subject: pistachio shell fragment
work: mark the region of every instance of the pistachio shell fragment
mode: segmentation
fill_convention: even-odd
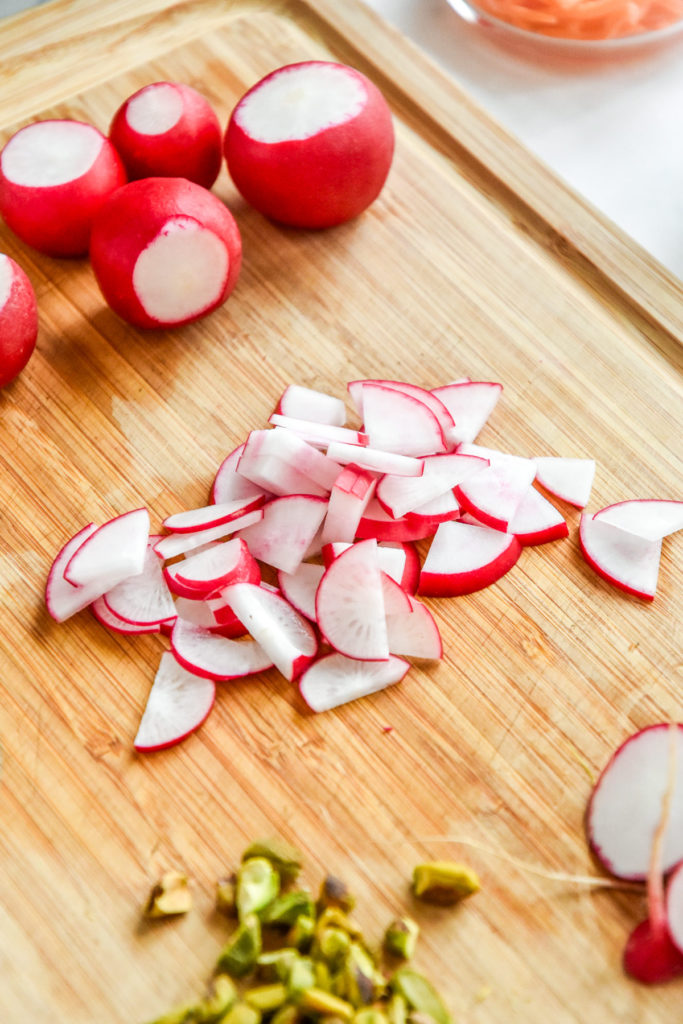
[[[334,876],[328,875],[322,883],[318,900],[318,906],[320,910],[329,907],[337,907],[347,913],[354,908],[356,901],[345,882]]]
[[[156,918],[186,913],[192,908],[192,897],[187,876],[179,871],[168,871],[162,875],[161,879],[153,886],[144,909],[145,917]]]
[[[419,925],[410,917],[404,916],[394,920],[386,930],[383,943],[385,951],[392,956],[400,957],[407,960],[413,958],[419,933]]]
[[[451,905],[480,890],[480,881],[475,872],[464,864],[446,861],[435,861],[421,864],[415,867],[413,873],[413,894],[421,900],[442,905]]]
[[[269,860],[278,873],[284,885],[293,881],[298,875],[302,865],[302,855],[297,848],[281,839],[274,837],[260,839],[252,842],[243,853],[242,860],[246,860],[255,857],[261,857]]]
[[[280,877],[270,861],[264,857],[253,857],[243,861],[237,873],[236,891],[235,898],[238,916],[242,920],[248,915],[262,911],[278,896],[280,887]]]
[[[262,950],[261,931],[259,919],[255,914],[249,914],[233,933],[220,954],[216,968],[234,978],[242,978],[253,969]]]
[[[438,1024],[451,1024],[451,1018],[434,987],[428,979],[418,972],[409,967],[401,967],[391,975],[389,983],[392,991],[402,996],[410,1009],[420,1014],[425,1014]]]

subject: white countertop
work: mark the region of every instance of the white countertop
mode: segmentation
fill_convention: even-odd
[[[494,42],[485,29],[465,23],[445,0],[364,0],[367,4],[435,59],[485,109],[576,190],[608,216],[683,281],[683,33],[673,43],[657,51],[575,66],[512,53]],[[0,0],[0,16],[10,15],[42,0]]]

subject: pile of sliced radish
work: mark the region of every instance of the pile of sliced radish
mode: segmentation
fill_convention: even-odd
[[[444,652],[435,617],[420,597],[451,597],[473,593],[499,581],[515,565],[524,548],[568,536],[567,520],[534,484],[580,508],[588,501],[595,470],[594,460],[545,456],[535,460],[479,445],[473,440],[495,407],[502,389],[498,383],[463,380],[431,390],[391,380],[356,380],[347,387],[361,424],[348,426],[345,403],[334,396],[293,384],[284,391],[266,429],[255,429],[218,467],[207,506],[173,513],[163,521],[163,534],[150,536],[149,513],[140,508],[99,526],[90,523],[65,545],[54,562],[47,584],[47,607],[59,622],[90,604],[100,623],[117,632],[167,632],[173,657],[184,673],[170,672],[166,657],[147,712],[140,749],[151,749],[150,735],[182,738],[207,717],[207,682],[243,678],[275,666],[288,681],[297,681],[303,698],[314,711],[326,710],[400,681],[410,667],[407,659],[439,660]],[[683,526],[683,501],[622,502],[581,518],[581,545],[601,575],[643,597],[653,596],[661,536]],[[430,539],[424,559],[414,542]],[[195,705],[189,697],[195,680],[201,680]],[[149,719],[165,716],[157,727]]]

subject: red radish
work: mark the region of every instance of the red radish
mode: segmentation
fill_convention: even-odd
[[[296,384],[290,384],[281,395],[274,413],[279,414],[288,419],[306,421],[340,427],[344,427],[346,420],[346,409],[342,400],[336,397],[323,392]]]
[[[189,623],[178,617],[170,635],[171,648],[174,656],[181,666],[196,675],[215,680],[227,680],[243,677],[267,670],[274,664],[269,657],[255,641],[230,639]]]
[[[411,593],[415,592],[419,578],[420,562],[418,553],[414,545],[410,543],[387,542],[377,544],[377,551],[378,563],[381,571],[389,576],[405,590]],[[333,542],[324,544],[322,551],[323,560],[326,568],[337,557],[351,545],[347,542]]]
[[[150,752],[170,747],[183,740],[203,723],[212,709],[215,699],[215,683],[211,680],[202,678],[189,672],[178,663],[169,651],[161,655],[160,662],[134,742],[134,748],[140,752]]]
[[[311,477],[303,473],[276,455],[256,456],[241,457],[238,466],[238,472],[254,486],[257,486],[273,495],[282,497],[293,494],[304,494],[317,497],[327,498],[329,490],[314,482]]]
[[[670,981],[683,974],[683,955],[673,942],[664,924],[656,925],[649,916],[637,926],[630,935],[625,948],[623,961],[625,971],[636,980],[646,984],[658,984]]]
[[[594,518],[611,524],[647,540],[655,541],[683,529],[683,501],[652,499],[632,499],[607,506],[594,514]]]
[[[222,591],[222,595],[240,621],[244,624],[250,634],[261,646],[281,673],[291,681],[297,678],[311,662],[317,653],[318,641],[311,624],[294,609],[282,596],[263,587],[248,583],[232,584]]]
[[[555,507],[540,494],[534,487],[530,486],[524,494],[508,526],[508,532],[514,534],[523,546],[528,546],[542,544],[568,536],[568,526],[565,520]]]
[[[103,593],[106,587],[98,587],[97,583],[84,587],[75,587],[64,578],[64,570],[73,555],[88,537],[95,533],[97,527],[94,523],[90,523],[69,539],[56,556],[49,571],[46,587],[46,604],[49,614],[58,622],[64,621],[90,604]]]
[[[315,597],[320,580],[325,570],[325,566],[316,563],[306,562],[301,562],[293,573],[278,572],[278,584],[283,595],[293,607],[311,621],[316,621]]]
[[[163,575],[161,563],[152,546],[148,546],[142,571],[125,579],[104,594],[104,600],[110,612],[119,618],[139,626],[154,626],[174,618],[176,613],[173,599]]]
[[[374,494],[377,481],[375,476],[366,470],[359,469],[349,464],[339,475],[331,491],[322,531],[322,543],[335,541],[352,542],[356,535],[359,523],[368,505]]]
[[[448,449],[439,420],[432,410],[420,400],[399,390],[379,384],[365,383],[362,388],[363,430],[367,434],[370,447],[408,456],[418,457],[443,452]]]
[[[358,526],[356,535],[358,539],[366,539],[373,538],[383,542],[412,542],[434,535],[434,525],[433,520],[412,522],[407,516],[396,520],[383,510],[377,499],[372,498]]]
[[[234,537],[226,542],[213,544],[208,548],[198,553],[192,554],[173,565],[177,579],[183,584],[195,589],[210,593],[233,582],[250,582],[258,584],[261,576],[258,564],[242,538]]]
[[[95,617],[100,623],[112,632],[130,635],[157,633],[161,631],[162,623],[156,622],[149,624],[134,624],[114,614],[108,607],[103,595],[91,602],[90,608]],[[170,630],[175,620],[175,612],[173,616],[163,622],[163,627]]]
[[[337,442],[333,442],[328,446],[327,455],[336,462],[345,465],[352,463],[359,468],[382,474],[387,473],[409,476],[420,476],[423,471],[423,462],[418,458],[376,449],[371,447],[366,447]]]
[[[365,433],[341,426],[332,425],[294,418],[275,413],[270,416],[269,421],[272,425],[288,429],[307,442],[318,447],[325,447],[334,441],[350,444],[368,445],[368,438]]]
[[[303,559],[326,514],[327,506],[325,499],[308,495],[288,495],[272,500],[263,507],[263,517],[261,521],[241,531],[240,536],[246,542],[253,557],[275,568],[289,573],[294,572]]]
[[[550,493],[579,508],[583,508],[588,504],[596,469],[595,461],[591,459],[554,457],[540,457],[535,460],[537,467],[536,480]]]
[[[135,181],[117,190],[102,206],[93,224],[90,253],[93,270],[105,300],[120,317],[136,327],[147,329],[183,325],[208,314],[227,299],[236,284],[241,264],[241,237],[232,214],[216,196],[201,186],[182,178],[151,177]]]
[[[417,529],[423,528],[427,531],[427,535],[433,534],[440,523],[454,520],[460,517],[461,512],[460,505],[452,491],[446,493],[424,504],[418,506],[405,514],[405,521],[408,526]]]
[[[237,638],[245,635],[246,629],[228,607],[224,599],[219,596],[206,599],[190,599],[180,596],[175,603],[177,617],[182,619],[191,624],[230,638]]]
[[[29,124],[11,137],[0,154],[0,213],[11,230],[25,243],[52,256],[81,256],[87,253],[94,219],[104,201],[127,180],[123,165],[113,145],[100,131],[91,125],[71,120],[46,120]]]
[[[462,507],[486,525],[499,530],[507,530],[522,500],[535,476],[535,462],[516,456],[502,456],[493,460],[489,466],[478,473],[471,475],[455,487],[455,495]]]
[[[145,564],[150,526],[149,514],[146,508],[139,508],[109,520],[92,532],[73,553],[64,569],[64,578],[74,586],[94,585],[101,588],[101,594],[128,577],[141,573]]]
[[[338,653],[333,653],[322,657],[313,663],[300,678],[299,687],[303,699],[314,712],[322,712],[380,691],[402,680],[409,669],[409,663],[393,655],[382,661],[372,661],[353,659]]]
[[[396,580],[387,573],[383,571],[381,573],[381,580],[385,618],[406,616],[412,614],[412,609],[411,598]]]
[[[433,389],[431,393],[443,403],[452,417],[454,425],[446,433],[446,438],[453,446],[463,442],[473,442],[487,421],[496,405],[502,392],[502,384],[490,382],[474,382],[468,380],[450,384]]]
[[[155,551],[158,556],[165,560],[197,550],[207,544],[220,540],[229,535],[237,532],[260,521],[263,517],[263,509],[260,508],[229,521],[210,528],[191,532],[175,533],[165,536],[155,544]]]
[[[452,429],[454,425],[452,417],[443,403],[434,393],[417,385],[405,382],[385,379],[368,379],[349,382],[347,387],[352,400],[360,417],[364,419],[363,390],[366,385],[377,385],[397,391],[414,399],[427,406],[439,423],[443,436],[447,435]]]
[[[230,175],[245,199],[264,215],[276,221],[303,228],[326,228],[359,216],[378,196],[387,178],[393,156],[394,134],[390,109],[377,87],[357,70],[337,63],[313,60],[287,65],[262,78],[242,97],[231,114],[223,146]]]
[[[214,479],[211,490],[211,501],[217,504],[221,504],[240,499],[250,499],[256,496],[267,496],[266,492],[258,488],[243,476],[237,472],[238,464],[245,447],[244,443],[231,452],[221,463]]]
[[[245,499],[238,499],[220,504],[216,503],[206,506],[173,514],[164,520],[163,524],[166,529],[178,533],[209,529],[225,524],[262,506],[265,500],[263,494]]]
[[[298,472],[309,478],[323,490],[330,491],[340,471],[340,466],[314,446],[290,431],[281,427],[270,429],[251,431],[247,439],[246,445],[238,466],[238,471],[243,473],[251,458],[275,457],[282,460]]]
[[[423,473],[418,477],[404,477],[387,474],[380,480],[377,490],[377,498],[381,505],[393,517],[398,518],[452,491],[455,486],[490,465],[487,460],[474,456],[447,453],[430,456],[423,458]]]
[[[30,281],[23,269],[10,256],[0,253],[0,388],[4,387],[16,378],[26,366],[35,348],[38,331],[38,318],[36,296]]]
[[[671,938],[679,953],[683,953],[683,861],[681,861],[672,872],[669,878],[666,894],[666,914],[669,933]]]
[[[582,513],[579,530],[580,547],[586,561],[604,580],[616,587],[643,600],[653,600],[656,592],[661,550],[661,540],[649,540],[628,532],[602,519]]]
[[[206,98],[190,86],[182,83],[162,81],[147,85],[125,100],[114,116],[109,131],[109,138],[116,148],[131,180],[156,176],[185,178],[208,189],[214,184],[220,170],[222,159],[222,131],[217,115]]]
[[[457,521],[443,523],[438,528],[423,565],[417,593],[422,596],[445,597],[472,593],[494,583],[512,568],[519,558],[522,548],[516,537],[484,526],[475,526]]]
[[[349,657],[370,660],[381,660],[389,657],[382,581],[375,540],[365,540],[351,546],[333,560],[322,577],[316,596],[316,616],[319,627],[328,643],[338,651]]]
[[[387,614],[387,629],[389,648],[392,654],[428,660],[439,660],[443,655],[443,647],[438,627],[432,614],[426,606],[407,594],[411,608],[408,612]]]

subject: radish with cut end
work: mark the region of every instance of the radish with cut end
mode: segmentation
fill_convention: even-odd
[[[352,658],[375,660],[386,659],[389,655],[381,571],[379,567],[376,540],[365,540],[351,546],[334,559],[321,579],[316,596],[316,616],[319,627],[328,643],[338,651]]]
[[[253,557],[273,567],[290,573],[294,572],[303,559],[325,516],[328,503],[323,498],[307,495],[288,495],[272,500],[263,507],[263,517],[261,521],[241,531],[240,536],[246,543]]]
[[[537,467],[536,480],[550,493],[579,508],[583,508],[588,504],[596,469],[595,461],[591,459],[554,457],[539,457],[535,459]]]
[[[324,565],[308,562],[301,562],[293,573],[278,572],[278,584],[283,595],[293,607],[311,621],[316,622],[316,615],[315,602],[317,589],[325,569]]]
[[[182,741],[203,723],[212,709],[215,699],[215,683],[189,672],[180,665],[170,652],[163,652],[159,665],[134,742],[135,749],[141,752],[150,752],[167,748]]]
[[[594,518],[613,525],[647,540],[655,541],[683,529],[683,501],[660,499],[632,499],[608,506],[595,513]]]
[[[407,594],[409,602],[409,612],[387,612],[387,630],[389,647],[391,654],[427,660],[439,660],[443,655],[443,647],[439,630],[433,615],[426,605]]]
[[[213,481],[210,496],[212,503],[221,504],[240,499],[250,499],[257,496],[269,497],[268,493],[255,485],[238,472],[238,465],[246,444],[245,442],[232,451],[220,464]]]
[[[323,712],[380,691],[402,680],[411,666],[401,658],[392,656],[380,661],[369,661],[350,658],[337,652],[322,657],[312,664],[302,676],[299,682],[299,689],[304,700],[313,712]]]
[[[417,594],[424,596],[445,597],[472,593],[496,582],[515,565],[523,549],[516,537],[485,526],[475,526],[457,521],[443,523],[438,528],[423,565]]]
[[[275,414],[281,414],[283,417],[340,427],[344,427],[346,420],[346,410],[343,400],[323,392],[296,384],[290,384],[281,395],[275,410]]]
[[[448,447],[438,419],[432,410],[420,400],[404,392],[380,384],[364,383],[362,390],[363,414],[363,430],[367,434],[370,447],[403,455],[417,457],[448,451]]]
[[[581,517],[579,531],[580,547],[586,561],[605,581],[622,590],[644,600],[653,600],[656,592],[661,552],[661,540],[648,540],[603,520],[584,513]]]
[[[418,458],[367,447],[337,442],[332,442],[327,449],[328,456],[336,462],[345,465],[352,463],[359,468],[382,474],[387,473],[409,476],[420,476],[424,468],[423,462]]]
[[[364,419],[363,390],[366,385],[378,385],[404,394],[427,406],[438,422],[444,438],[454,426],[452,417],[443,403],[433,392],[414,384],[405,382],[385,379],[366,379],[349,382],[347,386],[351,398],[360,417]]]
[[[310,444],[320,447],[325,447],[333,442],[362,445],[368,445],[368,438],[365,433],[341,426],[332,425],[290,417],[273,412],[268,421],[274,426],[286,428]]]
[[[22,268],[8,255],[0,253],[0,389],[16,378],[26,366],[35,348],[38,331],[38,319],[36,297],[31,282]]]
[[[252,637],[264,650],[281,673],[290,681],[296,679],[314,659],[318,648],[317,637],[310,623],[293,608],[284,597],[264,587],[248,583],[237,583],[224,589],[221,594],[234,613],[245,626]]]
[[[128,635],[135,635],[155,633],[161,632],[162,626],[166,629],[170,629],[175,621],[175,611],[173,616],[162,623],[158,621],[150,624],[135,624],[124,619],[113,613],[109,608],[102,594],[90,604],[90,608],[95,617],[101,625],[113,632]]]
[[[360,469],[353,465],[348,465],[339,475],[332,489],[322,529],[322,544],[333,541],[350,542],[354,540],[361,519],[375,492],[377,478],[367,470]]]
[[[150,523],[149,514],[145,507],[122,514],[106,522],[91,533],[74,552],[64,568],[64,578],[75,586],[93,585],[101,588],[101,594],[128,577],[143,572],[148,547]]]
[[[0,213],[11,230],[23,241],[34,248],[51,256],[81,256],[87,253],[94,219],[106,199],[127,181],[124,167],[113,145],[97,128],[79,121],[55,119],[35,122],[21,129],[11,137],[0,154]]]
[[[106,587],[99,587],[97,583],[78,587],[67,581],[64,576],[64,571],[73,556],[87,538],[91,536],[98,529],[94,523],[90,523],[69,539],[56,556],[49,571],[46,586],[46,606],[49,613],[58,623],[64,621],[90,604],[103,593]]]
[[[391,516],[398,518],[432,501],[452,492],[455,486],[490,465],[487,460],[474,456],[447,453],[425,457],[421,460],[423,464],[423,473],[418,477],[404,477],[387,474],[382,477],[377,488],[377,499]]]
[[[192,673],[210,679],[223,681],[243,677],[264,671],[272,667],[273,662],[255,640],[237,640],[227,638],[178,618],[170,634],[170,641],[173,654],[179,664]]]
[[[238,472],[253,485],[258,486],[272,495],[282,497],[294,494],[303,494],[318,497],[328,498],[329,490],[313,481],[311,477],[296,469],[292,465],[276,455],[257,456],[243,455],[238,463]]]
[[[201,186],[182,178],[149,177],[129,183],[109,197],[101,207],[93,224],[90,253],[93,270],[105,300],[120,317],[136,327],[149,329],[183,325],[208,314],[227,299],[236,284],[241,264],[241,238],[236,222],[227,208],[216,196]]]
[[[469,380],[450,384],[433,389],[431,393],[441,401],[449,411],[454,424],[446,433],[447,440],[454,446],[462,442],[473,442],[489,418],[498,401],[502,391],[502,385],[494,382],[474,382]]]
[[[131,180],[156,176],[185,178],[208,189],[216,182],[222,161],[222,131],[217,115],[206,98],[193,88],[182,83],[164,81],[146,85],[125,100],[114,116],[109,131],[109,138],[116,148]]]
[[[173,618],[176,614],[173,599],[163,575],[161,563],[151,544],[147,549],[142,571],[123,580],[104,594],[104,600],[109,610],[117,617],[138,626],[154,626]]]
[[[225,137],[224,149],[228,170],[238,190],[248,202],[267,217],[299,228],[325,228],[345,222],[359,215],[377,198],[387,177],[393,156],[394,134],[390,109],[377,87],[359,71],[338,63],[313,60],[286,65],[261,78],[240,100],[231,114]]]
[[[263,508],[258,508],[237,518],[210,528],[191,532],[175,533],[162,537],[155,545],[156,555],[165,560],[196,550],[209,543],[220,540],[260,521],[263,517]]]
[[[512,519],[535,476],[536,470],[535,461],[515,456],[502,456],[489,461],[490,465],[479,472],[471,475],[454,487],[455,495],[462,507],[486,525],[499,530],[507,530]]]
[[[265,500],[263,494],[243,499],[236,499],[223,503],[215,503],[207,506],[172,514],[163,521],[163,526],[167,529],[176,533],[191,532],[207,529],[222,525],[242,516],[262,506]]]

